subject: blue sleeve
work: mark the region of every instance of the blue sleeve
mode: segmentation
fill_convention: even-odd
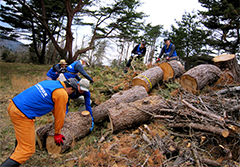
[[[86,73],[83,67],[80,62],[76,64],[74,68],[75,70],[79,72],[86,78],[90,81],[93,81],[91,77]]]
[[[89,91],[87,93],[86,91],[84,92],[85,106],[87,111],[89,111],[93,119],[93,117],[91,105],[90,99],[91,95]]]

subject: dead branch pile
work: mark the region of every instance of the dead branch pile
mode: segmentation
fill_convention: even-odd
[[[109,135],[107,132],[103,140],[99,140],[98,146],[99,152],[81,160],[86,164],[89,163],[96,166],[100,165],[127,166],[161,166],[165,167],[194,166],[201,166],[238,167],[240,164],[240,114],[239,110],[240,100],[240,93],[238,87],[232,88],[203,95],[197,96],[180,89],[178,91],[178,95],[173,97],[168,95],[168,100],[161,98],[167,106],[153,111],[140,109],[141,107],[135,108],[137,112],[142,111],[143,114],[149,114],[149,120],[153,121],[148,124],[143,124],[135,130],[133,129],[123,130],[116,134]],[[92,159],[99,159],[99,161],[92,161]],[[159,86],[159,90],[165,93]],[[97,157],[101,156],[101,160]]]

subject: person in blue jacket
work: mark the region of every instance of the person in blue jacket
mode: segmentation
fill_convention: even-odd
[[[67,64],[65,60],[63,59],[61,59],[59,63],[54,65],[51,68],[48,72],[47,75],[47,80],[57,80],[57,77],[58,79],[60,73],[62,73],[66,72],[66,64]]]
[[[5,161],[1,165],[1,167],[17,167],[24,163],[34,154],[35,150],[35,128],[34,123],[36,117],[40,117],[50,112],[52,112],[54,116],[54,139],[56,144],[59,145],[63,144],[63,140],[66,138],[61,134],[61,130],[64,124],[64,120],[67,109],[67,105],[69,97],[69,95],[77,91],[78,91],[78,83],[76,79],[69,81],[57,81],[49,80],[42,81],[31,87],[25,90],[16,96],[11,100],[7,109],[10,117],[13,124],[15,133],[16,141],[16,146],[11,156]]]
[[[169,37],[165,37],[167,38],[164,38],[164,42],[165,44],[162,49],[158,57],[157,62],[161,60],[160,59],[165,52],[166,55],[166,59],[169,60],[177,60],[177,56],[176,49],[174,44],[170,42],[170,38]]]
[[[67,79],[71,78],[75,78],[79,81],[82,79],[78,76],[78,72],[80,72],[84,77],[90,81],[90,83],[93,83],[94,82],[92,78],[86,73],[83,67],[84,66],[84,62],[87,63],[85,59],[81,59],[81,60],[76,61],[71,64],[67,67],[67,71],[68,72],[64,73],[64,77]]]
[[[132,61],[134,56],[137,55],[137,59],[141,60],[142,62],[144,55],[145,57],[146,52],[146,48],[145,45],[146,47],[146,42],[143,40],[141,43],[141,44],[136,45],[133,50],[132,49],[131,55],[128,61],[124,70],[124,73],[127,73]]]
[[[92,119],[92,128],[91,126],[90,131],[92,131],[94,127],[94,120],[92,112],[91,104],[91,100],[90,99],[91,95],[89,89],[89,81],[86,79],[85,78],[81,79],[78,83],[78,91],[74,92],[68,97],[74,100],[78,99],[78,98],[83,96],[84,97],[84,101],[86,109],[86,110],[90,112]],[[73,78],[68,79],[71,80],[75,78]]]

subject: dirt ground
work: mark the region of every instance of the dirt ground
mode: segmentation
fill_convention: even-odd
[[[239,110],[232,113],[227,113],[230,121],[223,124],[215,122],[211,119],[198,114],[181,103],[182,108],[174,108],[175,102],[179,104],[179,99],[183,98],[186,99],[200,109],[204,111],[204,104],[212,111],[218,110],[220,117],[232,105],[239,103],[240,93],[226,96],[218,96],[219,100],[214,96],[210,96],[209,91],[203,90],[203,96],[199,96],[191,95],[181,90],[176,82],[169,84],[155,86],[149,95],[161,95],[172,108],[171,112],[160,113],[164,116],[172,116],[171,118],[155,119],[150,119],[149,121],[130,129],[125,130],[115,133],[110,133],[110,123],[108,120],[95,125],[94,130],[87,136],[80,140],[74,142],[69,150],[60,155],[49,155],[46,150],[40,150],[38,145],[36,145],[36,152],[26,163],[20,166],[27,167],[46,167],[50,166],[71,167],[105,166],[114,167],[137,167],[182,166],[239,166],[240,162],[240,121]],[[52,66],[27,64],[5,63],[0,62],[1,67],[0,98],[0,164],[11,155],[14,149],[15,141],[14,130],[10,119],[7,112],[9,100],[25,89],[44,79],[47,71]],[[130,82],[133,76],[121,73],[105,67],[104,69],[92,71],[91,74],[94,78],[95,82],[91,88],[93,105],[98,105],[110,98],[112,94],[122,90],[131,87]],[[220,127],[229,131],[229,136],[225,138],[219,134],[208,131],[196,129],[192,127],[170,127],[170,125],[189,122],[198,123],[206,126]],[[52,115],[48,114],[40,118],[36,118],[35,128],[40,127],[52,122]],[[78,110],[78,106],[71,100],[70,112],[74,112]],[[225,99],[230,99],[229,105],[228,103],[221,104]],[[235,129],[226,128],[231,124]],[[204,103],[198,98],[201,97]],[[119,79],[114,81],[115,77]],[[210,99],[205,98],[206,96]]]

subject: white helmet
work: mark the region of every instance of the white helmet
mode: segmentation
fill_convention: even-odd
[[[88,64],[86,65],[89,65],[89,63],[86,57],[84,57],[82,58],[80,59]]]

